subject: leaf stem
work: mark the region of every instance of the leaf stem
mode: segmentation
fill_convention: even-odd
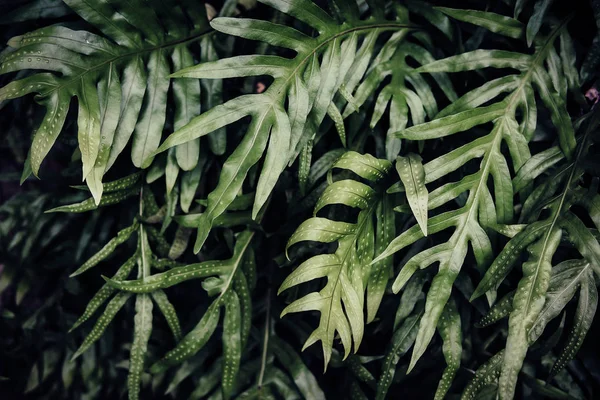
[[[263,383],[264,375],[266,367],[266,359],[267,359],[270,325],[270,310],[271,304],[270,300],[271,296],[271,288],[269,287],[267,291],[266,298],[267,298],[266,311],[265,324],[263,342],[263,346],[261,360],[261,366],[257,384],[259,391],[261,388]]]

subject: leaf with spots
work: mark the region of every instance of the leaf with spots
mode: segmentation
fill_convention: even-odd
[[[340,130],[341,116],[333,110],[336,93],[344,86],[347,92],[353,90],[365,74],[378,36],[387,31],[402,31],[407,35],[409,24],[407,18],[390,20],[376,12],[369,21],[357,18],[344,7],[338,21],[310,0],[296,0],[292,2],[276,0],[262,1],[276,10],[302,21],[318,32],[317,37],[311,37],[290,26],[252,19],[218,18],[211,21],[212,27],[218,31],[243,38],[262,41],[272,45],[289,49],[296,53],[292,58],[269,55],[242,55],[204,63],[183,69],[170,76],[178,78],[221,79],[267,75],[274,79],[263,93],[235,97],[221,105],[214,106],[169,136],[151,157],[157,153],[199,138],[248,116],[251,121],[240,142],[224,164],[217,187],[208,195],[208,206],[198,224],[198,235],[194,249],[196,253],[200,251],[217,217],[222,214],[242,186],[250,168],[258,163],[266,149],[265,161],[260,173],[253,212],[255,218],[271,193],[286,165],[291,164],[302,151],[299,176],[303,190],[310,170],[309,156],[313,147],[308,144],[314,139],[328,112],[334,117]],[[358,39],[367,36],[371,39],[360,50],[356,51]],[[287,103],[287,110],[282,106]]]
[[[176,311],[166,295],[163,290],[157,290],[151,293],[151,297],[158,306],[160,310],[167,322],[173,334],[175,340],[178,341],[180,340],[182,335],[179,320]]]
[[[445,305],[449,298],[455,281],[464,265],[470,243],[479,270],[488,272],[475,292],[473,298],[496,288],[520,256],[522,249],[537,241],[530,231],[536,231],[538,236],[544,236],[552,219],[529,226],[515,236],[494,261],[490,231],[497,226],[514,223],[514,191],[508,161],[512,162],[512,170],[518,171],[530,157],[528,142],[531,138],[527,129],[519,121],[522,110],[528,108],[529,91],[534,86],[547,92],[543,96],[556,120],[562,120],[557,127],[561,150],[569,157],[573,154],[575,139],[572,123],[562,118],[566,113],[565,100],[549,86],[539,87],[537,75],[546,74],[544,65],[566,21],[562,21],[535,50],[533,55],[494,50],[477,50],[425,64],[415,71],[422,73],[456,72],[494,68],[511,68],[522,72],[515,77],[519,85],[510,84],[509,80],[502,83],[508,87],[490,92],[496,96],[485,95],[478,88],[466,94],[456,102],[465,104],[432,121],[400,130],[395,134],[399,138],[412,141],[439,139],[491,123],[491,130],[439,156],[423,165],[424,179],[423,184],[436,183],[438,188],[429,194],[428,211],[440,208],[461,197],[458,207],[427,219],[427,232],[430,236],[450,228],[455,229],[446,242],[432,246],[415,255],[403,266],[393,286],[393,291],[398,292],[416,271],[439,263],[439,268],[429,290],[409,370],[413,368],[431,341]],[[419,226],[413,226],[392,241],[386,250],[373,261],[377,262],[405,248],[424,236]],[[543,301],[545,290],[536,279],[547,275],[549,264],[542,263],[543,269],[533,267],[530,292],[539,292],[537,298]],[[472,160],[478,160],[479,168],[469,175],[464,175],[456,182],[445,183],[441,178],[450,178]],[[490,15],[483,15],[488,26],[500,29],[497,23],[507,23],[507,19],[497,18],[491,23]],[[522,330],[514,356],[528,346]],[[467,18],[468,22],[478,23],[476,19]],[[514,370],[519,362],[513,357]],[[502,150],[505,144],[508,151],[506,155]],[[525,314],[540,312],[532,309]]]
[[[211,261],[174,268],[166,272],[135,281],[108,281],[110,285],[120,289],[140,293],[156,293],[156,289],[168,287],[188,279],[206,278],[205,283],[211,283],[210,279],[219,278],[216,286],[209,291],[209,296],[217,295],[216,299],[212,302],[198,324],[178,342],[177,346],[152,367],[152,372],[160,372],[172,365],[178,364],[191,357],[199,351],[206,345],[218,326],[222,306],[225,307],[223,326],[223,345],[225,361],[223,365],[223,375],[222,382],[225,395],[231,395],[240,363],[240,358],[248,338],[251,320],[251,301],[245,280],[242,274],[242,265],[254,234],[249,231],[243,231],[237,238],[232,258],[224,261]]]
[[[148,342],[150,338],[152,330],[152,314],[153,304],[149,295],[145,294],[140,294],[136,296],[134,324],[134,335],[131,347],[129,366],[129,372],[127,382],[128,394],[130,400],[135,400],[139,399],[141,376],[144,369],[144,360],[147,352]]]
[[[115,280],[104,277],[108,284],[117,289],[124,291],[136,293],[149,293],[159,289],[164,289],[185,281],[193,279],[206,278],[214,276],[229,276],[230,284],[233,279],[233,276],[242,262],[245,253],[253,236],[250,231],[245,231],[239,236],[235,246],[233,255],[229,260],[216,261],[214,260],[173,268],[167,271],[136,280]]]
[[[94,199],[90,198],[78,203],[60,206],[46,211],[46,213],[60,212],[75,213],[80,213],[94,210],[100,207],[118,204],[131,197],[139,194],[139,187],[132,187],[132,188],[121,190],[117,190],[103,195],[102,198],[98,204],[96,204]]]
[[[394,333],[386,351],[382,366],[382,372],[377,385],[376,400],[384,400],[394,377],[399,359],[408,351],[415,341],[418,330],[418,323],[423,314],[423,309],[421,305],[417,311],[405,319],[400,326]]]
[[[83,273],[97,265],[112,254],[118,246],[126,242],[132,234],[138,230],[139,225],[136,220],[132,225],[118,232],[117,236],[109,241],[104,247],[83,264],[83,265],[70,275],[70,277],[74,277]]]
[[[511,291],[503,297],[493,305],[485,316],[477,323],[477,327],[486,327],[508,316],[512,310],[512,306],[514,298],[515,291]]]
[[[462,351],[462,336],[461,319],[455,303],[454,299],[450,299],[446,305],[441,317],[438,329],[443,341],[443,353],[447,364],[439,383],[435,395],[435,400],[440,400],[445,397],[460,366]]]
[[[71,359],[75,359],[89,348],[94,343],[100,338],[105,330],[112,321],[118,312],[132,295],[129,293],[124,293],[120,292],[109,302],[105,310],[96,323],[79,348],[75,353]]]
[[[478,368],[473,379],[468,383],[461,396],[461,400],[472,400],[476,399],[479,392],[484,386],[495,383],[499,377],[504,356],[504,350],[502,350],[494,355],[485,363]]]
[[[587,189],[580,186],[586,160],[589,156],[589,139],[600,123],[600,113],[596,109],[583,118],[578,130],[580,139],[572,161],[562,160],[554,168],[559,172],[536,178],[542,183],[533,182],[542,190],[539,194],[534,190],[524,204],[529,206],[523,209],[522,219],[529,223],[527,227],[512,238],[498,256],[474,293],[474,298],[499,286],[526,247],[529,253],[528,261],[523,264],[523,276],[515,292],[510,313],[507,343],[500,371],[499,398],[511,398],[514,394],[518,375],[522,367],[529,346],[541,336],[549,321],[560,315],[579,287],[580,297],[583,290],[588,290],[583,288],[584,282],[589,282],[592,271],[598,272],[594,267],[600,260],[600,243],[571,208],[578,203],[588,212],[593,222],[598,212],[591,206],[598,194],[587,194]],[[579,314],[581,323],[577,324],[564,353],[560,357],[570,358],[574,349],[578,348],[590,319],[590,313],[584,318]],[[583,258],[562,261],[553,268],[551,263],[557,259],[559,246],[577,250]],[[593,315],[595,308],[588,303],[580,309],[587,309]],[[536,164],[540,158],[530,161]]]
[[[105,283],[89,302],[84,312],[78,320],[73,325],[70,329],[71,332],[83,323],[87,321],[104,302],[115,292],[114,288]],[[137,255],[134,255],[121,266],[112,278],[117,280],[126,279],[136,265]]]
[[[241,327],[241,318],[240,301],[235,291],[229,291],[223,298],[225,305],[225,315],[223,323],[223,356],[224,360],[223,364],[222,383],[223,395],[226,400],[231,397],[236,378],[240,365],[240,361],[242,349],[242,342],[240,329]]]
[[[573,326],[568,335],[567,343],[561,351],[550,373],[553,376],[563,369],[570,360],[572,360],[582,344],[584,339],[592,324],[598,304],[598,293],[594,277],[590,269],[586,269],[581,280],[577,308],[575,313]]]
[[[367,323],[373,323],[382,300],[388,283],[389,277],[393,269],[393,258],[387,258],[372,265],[368,280],[367,287],[366,305],[367,309]],[[378,204],[375,212],[376,216],[375,239],[375,256],[384,251],[386,247],[395,235],[395,217],[389,196],[385,196]]]

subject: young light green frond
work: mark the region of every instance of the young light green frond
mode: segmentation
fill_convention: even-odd
[[[424,236],[427,236],[427,215],[428,193],[425,183],[425,172],[423,168],[421,157],[412,153],[404,157],[398,157],[396,161],[396,168],[404,187],[408,202],[415,217],[422,231]]]
[[[316,241],[324,243],[338,242],[336,253],[317,255],[305,261],[286,278],[279,288],[279,292],[316,279],[326,277],[328,283],[318,292],[312,292],[288,305],[282,312],[282,316],[291,313],[307,311],[319,311],[321,316],[319,325],[313,332],[305,343],[306,347],[320,340],[322,344],[326,368],[331,356],[335,334],[339,333],[344,349],[344,359],[348,356],[353,345],[355,353],[360,344],[364,330],[364,318],[363,314],[365,291],[370,284],[368,304],[368,320],[372,319],[377,311],[387,279],[388,267],[385,261],[373,268],[368,266],[374,256],[375,246],[380,252],[390,238],[390,228],[382,227],[380,218],[389,218],[391,209],[384,211],[380,204],[381,194],[368,185],[349,179],[332,182],[326,189],[315,205],[315,214],[324,207],[331,204],[343,204],[361,209],[355,223],[336,221],[328,218],[314,217],[307,220],[300,225],[288,241],[286,251],[296,244],[303,241]],[[376,182],[386,177],[391,166],[389,162],[353,152],[346,152],[331,167],[352,171],[361,177]],[[374,213],[379,220],[377,233],[374,230]],[[379,215],[385,211],[387,216]]]

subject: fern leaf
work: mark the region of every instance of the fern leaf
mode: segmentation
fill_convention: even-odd
[[[554,376],[572,359],[579,349],[593,321],[597,307],[598,301],[598,294],[594,277],[588,269],[581,281],[581,288],[579,294],[579,298],[573,327],[569,335],[569,339],[552,368],[550,374]]]
[[[93,314],[116,290],[109,285],[105,284],[89,302],[83,314],[73,325],[70,330],[71,332],[80,325],[88,320]],[[137,259],[137,255],[134,255],[123,264],[115,274],[112,279],[121,280],[127,278],[135,266]]]
[[[176,341],[179,341],[181,338],[181,329],[177,315],[177,314],[173,306],[169,301],[165,293],[161,290],[158,290],[151,293],[151,298],[155,301],[166,320],[171,330]]]
[[[175,4],[163,5],[170,10],[180,10],[160,14],[161,3],[154,3],[151,9],[138,0],[121,4],[111,0],[98,5],[78,0],[67,0],[67,5],[83,19],[96,27],[103,36],[84,31],[75,31],[63,26],[50,26],[10,39],[11,49],[1,57],[0,73],[32,69],[43,71],[19,81],[13,81],[0,90],[0,100],[19,97],[33,92],[37,93],[37,102],[46,108],[46,115],[33,139],[30,162],[33,173],[37,176],[42,162],[62,130],[71,98],[76,97],[78,101],[78,138],[83,164],[83,177],[93,195],[95,204],[99,204],[103,191],[102,178],[133,135],[132,160],[138,168],[158,147],[166,119],[170,69],[168,58],[173,56],[178,67],[182,59],[190,60],[189,45],[199,40],[208,29],[208,22],[203,14]],[[186,93],[187,104],[198,109],[193,114],[199,113],[199,91]],[[178,122],[183,112],[179,101],[175,106]],[[192,168],[195,155],[183,166]]]
[[[552,117],[558,129],[561,148],[568,157],[572,156],[575,140],[571,122],[561,120],[567,115],[563,100],[546,85],[542,86],[537,83],[539,74],[546,74],[542,66],[563,26],[559,26],[541,47],[532,55],[495,50],[479,50],[436,61],[418,68],[417,72],[458,72],[488,67],[501,68],[512,68],[522,71],[518,78],[519,84],[510,92],[511,79],[501,83],[507,87],[494,92],[499,94],[507,90],[507,97],[488,106],[479,107],[482,91],[467,96],[455,114],[446,113],[440,118],[424,124],[414,126],[397,132],[398,137],[411,140],[427,140],[458,133],[488,122],[494,124],[491,132],[425,164],[425,183],[433,182],[456,170],[472,159],[482,158],[479,171],[457,183],[448,183],[430,194],[429,210],[440,206],[464,192],[468,192],[466,203],[459,210],[447,212],[429,219],[427,232],[431,235],[450,227],[456,228],[447,243],[425,250],[412,258],[402,269],[393,287],[397,292],[416,270],[439,262],[439,272],[432,282],[410,366],[409,371],[427,348],[467,253],[469,242],[473,248],[479,268],[485,269],[492,260],[491,242],[484,228],[510,223],[513,218],[513,190],[508,165],[500,150],[500,144],[506,141],[515,170],[519,170],[530,156],[526,136],[530,130],[517,122],[517,110],[528,107],[528,90],[534,84],[547,93],[540,95],[550,107]],[[423,237],[411,228],[391,242],[386,250],[376,261],[392,254]],[[487,187],[488,178],[493,178],[495,192],[493,198]],[[500,256],[496,263],[504,262]],[[512,251],[508,245],[505,251]]]
[[[460,316],[456,307],[455,301],[451,299],[446,305],[441,317],[441,323],[439,329],[443,342],[443,351],[447,366],[438,385],[435,395],[435,399],[443,399],[448,391],[459,368],[461,360],[462,348],[462,336]]]
[[[247,116],[253,119],[242,141],[226,162],[217,187],[208,197],[208,206],[199,224],[195,252],[200,250],[216,218],[225,210],[239,190],[250,168],[260,160],[266,150],[265,165],[261,171],[253,215],[257,214],[271,192],[285,165],[292,161],[309,140],[314,137],[339,89],[344,85],[350,92],[365,74],[376,37],[384,31],[406,30],[409,26],[406,22],[385,20],[380,16],[366,22],[354,17],[345,6],[338,8],[346,22],[342,25],[311,1],[305,0],[290,2],[265,0],[264,3],[307,24],[320,33],[317,37],[311,38],[292,28],[268,22],[253,20],[215,19],[210,23],[216,30],[250,39],[261,40],[273,45],[285,47],[296,51],[296,56],[290,59],[277,56],[264,55],[239,56],[189,67],[172,75],[176,77],[219,79],[244,76],[271,75],[275,80],[264,93],[239,97],[211,109],[193,120],[166,139],[156,152],[164,151],[169,148],[198,138]],[[359,50],[355,52],[358,36],[369,35]],[[287,109],[282,108],[289,98]]]
[[[146,278],[133,281],[117,281],[107,280],[110,285],[119,289],[139,293],[146,293],[151,292],[156,295],[156,289],[168,287],[184,280],[206,278],[204,286],[210,296],[218,295],[216,299],[212,302],[198,324],[178,342],[177,346],[151,367],[151,371],[156,373],[162,371],[172,365],[178,364],[191,357],[203,348],[212,336],[217,328],[222,308],[225,307],[223,326],[223,339],[224,357],[222,387],[225,395],[231,395],[232,390],[239,367],[241,354],[248,337],[250,326],[250,298],[244,277],[239,276],[243,273],[241,266],[254,234],[249,231],[245,231],[238,236],[232,258],[221,262],[212,261],[183,267],[174,268],[162,274],[155,274]],[[223,279],[217,279],[216,285],[211,285],[211,281],[216,275]],[[174,334],[177,330],[177,326],[173,326]],[[174,310],[167,313],[172,316]],[[165,315],[169,321],[170,316]]]
[[[425,173],[421,162],[422,160],[420,156],[414,154],[410,154],[406,157],[398,157],[396,163],[397,170],[404,187],[409,204],[422,231],[424,236],[427,236],[427,215],[428,193],[424,183],[425,181]]]
[[[418,328],[418,322],[424,312],[419,311],[405,319],[401,326],[395,331],[387,350],[383,363],[382,370],[382,374],[378,382],[377,387],[376,400],[384,400],[395,373],[396,367],[401,356],[405,354],[413,344],[417,334]]]
[[[333,183],[324,191],[315,208],[315,214],[325,206],[337,204],[343,204],[361,210],[356,223],[342,222],[314,216],[301,224],[289,239],[286,250],[298,242],[309,240],[325,243],[337,242],[338,246],[335,253],[318,255],[305,261],[286,278],[280,287],[279,292],[315,279],[327,277],[327,285],[317,293],[314,292],[294,301],[283,310],[282,316],[289,313],[315,310],[320,312],[321,316],[319,325],[305,342],[305,348],[320,340],[322,345],[326,368],[331,356],[335,332],[339,333],[345,351],[344,358],[348,356],[353,344],[355,352],[360,344],[364,330],[363,306],[365,289],[369,282],[370,274],[374,272],[365,268],[372,259],[375,246],[373,227],[373,216],[381,200],[376,191],[368,185],[351,180],[342,180]],[[378,160],[369,155],[363,156],[354,152],[347,152],[335,162],[332,168],[346,169],[369,181],[373,185],[386,176],[391,167],[390,163],[384,160]],[[378,293],[375,302],[370,307],[368,317],[372,318],[377,311],[375,307],[381,301]],[[379,287],[383,286],[382,276],[377,278]]]
[[[144,366],[144,358],[147,352],[147,346],[152,330],[152,313],[153,305],[150,296],[146,294],[141,294],[136,296],[136,314],[134,318],[134,336],[131,348],[129,371],[127,383],[129,400],[134,400],[139,399],[140,386],[141,382],[141,376]]]
[[[581,200],[583,188],[579,187],[579,181],[584,171],[581,166],[587,156],[588,142],[591,132],[598,128],[598,111],[594,111],[584,119],[582,136],[572,161],[563,161],[558,166],[559,173],[553,175],[538,187],[545,191],[539,195],[534,191],[527,200],[530,204],[524,217],[533,221],[527,228],[511,239],[484,277],[474,294],[476,296],[498,285],[504,278],[509,268],[514,264],[526,243],[530,254],[529,261],[523,264],[523,275],[514,298],[509,320],[509,330],[505,354],[500,375],[499,394],[500,398],[511,398],[514,394],[517,377],[523,363],[529,344],[538,339],[549,321],[559,315],[576,291],[600,259],[600,245],[589,229],[570,209],[575,204],[586,204]],[[584,259],[564,261],[553,269],[551,262],[560,243],[561,236],[567,236],[569,241],[579,252]],[[578,347],[587,329],[585,322],[575,323],[572,339],[564,352],[572,356],[572,350]],[[545,220],[537,220],[542,209],[548,209],[550,214]],[[588,303],[586,312],[595,312],[594,306]],[[535,166],[542,157],[527,161]],[[559,368],[563,367],[565,361],[561,359]],[[525,170],[534,170],[524,165]],[[589,321],[590,315],[586,314]]]
[[[81,345],[71,359],[75,359],[84,352],[101,337],[103,333],[118,312],[124,305],[127,300],[132,296],[128,293],[117,293],[117,295],[110,301],[101,317],[100,317],[91,331],[86,337]]]

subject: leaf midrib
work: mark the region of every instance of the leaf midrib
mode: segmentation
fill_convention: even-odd
[[[168,49],[179,45],[192,43],[214,33],[213,29],[209,29],[188,37],[164,43],[157,46],[148,47],[124,53],[103,61],[95,66],[89,68],[83,69],[83,71],[69,80],[57,86],[46,92],[40,94],[41,98],[47,96],[57,90],[59,90],[69,85],[75,81],[81,78],[88,73],[102,68],[107,64],[115,63],[144,54],[154,52],[154,51]]]

